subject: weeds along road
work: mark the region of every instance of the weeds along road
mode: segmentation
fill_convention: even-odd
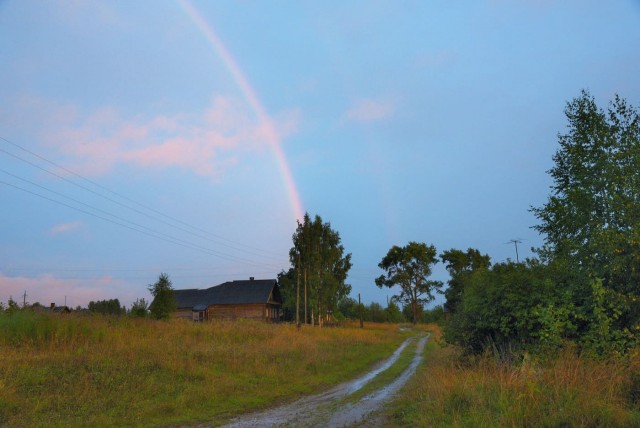
[[[333,427],[343,427],[361,423],[393,396],[413,375],[422,359],[424,347],[429,337],[429,333],[411,337],[404,341],[388,359],[379,364],[370,372],[354,380],[339,385],[323,393],[306,397],[292,403],[258,413],[249,414],[232,420],[226,427],[232,428],[292,426],[299,427],[316,427],[320,426]],[[361,390],[377,376],[392,367],[398,360],[403,351],[409,346],[415,346],[415,353],[408,367],[399,374],[385,383],[362,395]]]

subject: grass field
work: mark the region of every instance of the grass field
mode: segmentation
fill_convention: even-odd
[[[223,422],[236,414],[274,404],[304,394],[315,392],[366,371],[374,362],[390,355],[406,336],[396,325],[367,324],[365,330],[354,327],[328,328],[298,328],[288,324],[267,324],[249,321],[198,323],[175,320],[169,322],[111,317],[59,316],[18,312],[10,316],[0,316],[0,426],[156,426],[186,424],[204,421]]]
[[[388,408],[384,419],[387,426],[449,427],[640,427],[640,355],[636,353],[628,357],[605,361],[597,361],[577,355],[575,350],[567,349],[556,358],[543,364],[527,361],[516,367],[502,367],[489,358],[463,365],[452,347],[442,348],[435,339],[428,343],[423,364],[414,378]]]

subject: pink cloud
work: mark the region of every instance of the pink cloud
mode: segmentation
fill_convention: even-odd
[[[299,112],[288,113],[272,125],[259,123],[243,102],[230,98],[216,97],[203,112],[196,114],[177,113],[173,115],[126,118],[115,108],[102,108],[89,114],[78,114],[76,109],[65,106],[59,106],[42,101],[37,107],[43,114],[38,117],[54,115],[61,120],[42,124],[42,137],[49,147],[65,157],[63,164],[70,169],[87,176],[95,176],[107,173],[119,165],[128,165],[140,168],[178,168],[190,171],[198,175],[218,178],[245,153],[266,148],[277,137],[291,134],[296,131],[299,118]]]
[[[70,232],[75,230],[81,227],[82,226],[82,222],[77,221],[77,222],[68,223],[55,225],[49,230],[49,234],[53,236]]]
[[[384,119],[390,117],[395,112],[395,108],[394,104],[388,101],[381,101],[369,99],[365,99],[359,101],[343,115],[346,120],[364,123],[372,122]]]

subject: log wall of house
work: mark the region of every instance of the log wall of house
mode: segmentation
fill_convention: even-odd
[[[212,305],[208,307],[209,319],[233,319],[242,318],[259,320],[263,320],[265,317],[265,305],[261,304],[254,304],[252,305]]]
[[[258,320],[275,321],[279,321],[279,308],[271,305],[259,304],[247,304],[243,305],[210,305],[208,308],[208,319],[236,319],[241,318]]]
[[[184,308],[182,309],[177,309],[172,315],[176,318],[182,318],[190,320],[192,319],[192,309],[190,308]]]

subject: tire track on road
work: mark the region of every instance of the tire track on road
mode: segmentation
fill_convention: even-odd
[[[302,427],[307,426],[320,426],[339,427],[352,425],[363,420],[374,411],[380,408],[383,403],[388,400],[411,378],[422,359],[422,354],[425,345],[430,336],[428,332],[418,340],[414,357],[411,363],[401,374],[388,384],[368,394],[355,403],[341,403],[342,400],[358,391],[378,375],[392,366],[398,359],[403,350],[419,336],[414,336],[407,339],[401,344],[391,356],[366,374],[354,380],[338,385],[323,393],[302,398],[292,403],[272,409],[235,418],[225,428],[248,428],[286,426]]]

